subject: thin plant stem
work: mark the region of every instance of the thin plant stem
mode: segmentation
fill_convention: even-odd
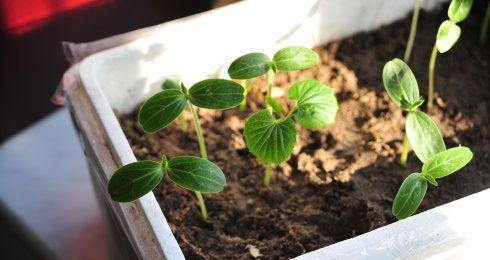
[[[418,19],[420,8],[419,0],[414,0],[414,9],[411,24],[411,28],[404,55],[404,61],[409,64],[411,53],[416,35],[418,22]]]
[[[180,121],[181,129],[183,132],[187,132],[188,128],[188,124],[184,113],[183,112],[180,116]]]
[[[429,65],[429,80],[428,95],[428,99],[427,108],[430,109],[433,107],[434,89],[434,71],[438,50],[436,45],[435,44],[431,54]]]
[[[267,163],[266,165],[266,169],[264,177],[264,184],[267,188],[270,184],[270,176],[272,169],[272,165],[271,163]]]
[[[481,30],[480,37],[480,43],[483,44],[486,42],[487,38],[487,34],[489,29],[490,17],[490,0],[487,5],[487,7]]]
[[[198,141],[202,158],[207,160],[207,152],[205,143],[198,117],[196,110],[192,104],[188,101],[188,106],[192,114],[194,126],[198,137]],[[195,191],[196,196],[201,210],[201,213],[204,219],[207,218],[207,211],[202,194],[200,193],[202,192]]]
[[[400,159],[400,162],[402,166],[406,166],[407,162],[408,155],[410,147],[407,134],[405,134],[404,137],[402,145],[402,151]]]
[[[201,193],[196,191],[195,193],[198,200],[199,205],[201,210],[201,215],[204,217],[202,218],[207,218],[207,211],[202,194]]]
[[[273,70],[272,69],[268,71],[268,84],[267,97],[271,98],[272,96],[272,90],[274,82],[274,78],[275,74]]]
[[[239,110],[242,111],[243,111],[246,109],[247,105],[247,96],[251,88],[252,84],[252,79],[245,79],[247,80],[243,80],[242,85],[244,88],[244,98],[240,104]]]

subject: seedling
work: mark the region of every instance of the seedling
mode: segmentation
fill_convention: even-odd
[[[411,173],[403,182],[397,193],[392,206],[392,212],[395,217],[400,220],[410,216],[414,213],[421,203],[424,197],[429,183],[435,186],[438,186],[437,179],[447,176],[459,170],[472,160],[473,154],[469,148],[465,147],[455,147],[436,154],[430,157],[423,165],[421,173]]]
[[[202,159],[196,157],[186,156],[176,157],[168,161],[164,155],[161,163],[149,161],[142,161],[126,165],[117,170],[111,178],[108,189],[113,201],[126,202],[137,199],[152,190],[162,179],[165,173],[169,174],[170,179],[182,187],[196,192],[202,215],[206,219],[207,212],[201,192],[210,193],[222,191],[225,182],[225,178],[221,170],[211,162],[207,160],[207,153],[204,139],[195,106],[210,109],[228,109],[239,105],[243,99],[243,89],[241,85],[232,81],[220,79],[207,79],[194,84],[189,90],[182,83],[177,90],[174,84],[167,85],[164,90],[154,95],[143,104],[138,115],[138,120],[144,131],[148,133],[154,133],[163,129],[182,114],[186,105],[192,113],[194,125],[198,139]]]
[[[428,115],[418,109],[419,106],[423,104],[424,100],[420,97],[418,85],[415,77],[408,65],[399,59],[394,59],[385,64],[383,71],[383,82],[386,90],[391,100],[398,106],[409,112],[405,126],[406,133],[403,142],[403,146],[400,161],[401,165],[406,165],[407,158],[410,146],[411,145],[415,153],[422,162],[426,162],[432,156],[445,150],[446,148],[440,132],[437,126]]]
[[[265,187],[270,185],[270,174],[272,170],[272,164],[279,164],[287,159],[291,154],[296,141],[296,133],[295,122],[305,128],[315,130],[335,122],[335,115],[338,108],[337,102],[332,88],[328,87],[316,80],[307,80],[296,83],[288,90],[288,98],[297,102],[285,116],[282,104],[268,96],[266,100],[271,110],[265,109],[253,114],[246,123],[244,131],[244,136],[246,144],[250,152],[259,158],[259,160],[266,164],[266,170],[264,178]]]
[[[456,24],[462,21],[468,16],[471,9],[472,4],[473,0],[452,0],[452,1],[448,9],[448,14],[449,20],[444,21],[440,26],[436,37],[436,41],[434,46],[430,57],[429,68],[429,78],[428,99],[428,103],[427,105],[429,109],[433,107],[434,77],[434,72],[435,64],[438,52],[444,53],[450,50],[455,44],[458,40],[461,34],[461,28]]]
[[[313,51],[305,47],[295,46],[286,47],[277,51],[271,61],[266,54],[260,53],[250,53],[238,58],[232,62],[228,70],[229,76],[233,79],[245,80],[245,97],[244,102],[241,106],[246,108],[246,95],[250,87],[251,79],[262,76],[268,73],[268,84],[267,97],[271,98],[272,90],[274,83],[274,79],[276,71],[292,71],[310,68],[318,63],[318,55]]]
[[[417,29],[419,12],[420,12],[420,5],[419,0],[414,0],[414,9],[412,17],[411,26],[410,32],[405,51],[403,60],[407,63],[409,63],[409,61],[415,38]]]

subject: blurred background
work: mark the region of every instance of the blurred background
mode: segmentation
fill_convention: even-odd
[[[99,259],[118,258],[117,249],[112,242],[95,199],[81,149],[66,109],[55,106],[50,100],[62,76],[69,66],[61,49],[61,41],[87,42],[154,25],[208,10],[230,1],[193,0],[0,0],[0,119],[0,209],[0,259]]]

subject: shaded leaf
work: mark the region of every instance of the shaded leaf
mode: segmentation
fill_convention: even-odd
[[[461,30],[459,26],[453,22],[445,20],[439,27],[436,39],[436,44],[437,48],[440,53],[444,53],[451,49],[458,40],[461,34]]]
[[[457,23],[462,21],[466,19],[470,12],[472,6],[473,0],[452,0],[450,5],[448,9],[448,16],[452,22]]]
[[[435,179],[444,177],[451,174],[460,169],[470,162],[473,156],[473,154],[469,148],[465,147],[456,147],[441,152],[433,156],[423,165],[422,172],[423,175],[432,177]]]
[[[283,71],[290,71],[306,69],[316,65],[318,62],[318,56],[315,52],[308,48],[299,46],[292,46],[290,47],[286,47],[278,51],[274,56],[273,61],[278,70]]]
[[[229,80],[219,79],[208,79],[199,82],[193,85],[189,90],[189,98],[191,103],[197,106],[202,108],[213,109],[226,109],[231,108],[237,106],[241,103],[244,98],[244,88],[239,84],[235,82]]]
[[[149,98],[142,106],[138,115],[138,120],[144,131],[148,133],[154,133],[164,128],[179,116],[185,108],[187,100],[185,96],[178,90],[164,90]]]
[[[277,120],[270,114],[268,110],[263,110],[255,114],[245,123],[244,135],[245,141],[250,152],[259,158],[263,163],[273,163],[278,164],[286,160],[290,155],[296,141],[296,131],[294,123],[291,119],[281,120]]]
[[[396,58],[384,64],[383,73],[383,80],[384,86],[389,96],[393,102],[401,108],[408,109],[417,103],[420,99],[418,85],[415,77],[413,73],[407,64],[401,60]]]
[[[128,202],[136,200],[149,192],[157,186],[161,181],[164,175],[164,172],[161,164],[153,161],[140,161],[125,165],[116,171],[111,177],[108,184],[108,192],[113,200],[119,202]]]
[[[169,90],[171,89],[176,90],[180,90],[180,86],[178,82],[176,80],[166,79],[162,84],[162,89],[165,90]]]
[[[266,54],[260,53],[251,53],[240,57],[233,61],[228,69],[228,73],[231,78],[236,79],[249,79],[253,78],[258,77],[267,73],[270,68],[270,63],[269,59]]]
[[[338,105],[332,88],[326,86],[319,81],[315,80],[306,80],[295,84],[291,87],[288,93],[288,98],[290,99],[297,100],[297,106],[294,115],[296,121],[303,127],[309,129],[318,129],[335,122],[335,116],[338,109]]]
[[[171,159],[168,163],[168,175],[170,179],[180,186],[186,189],[206,193],[216,193],[222,191],[226,181],[225,177],[221,169],[213,163],[205,159],[191,156],[179,156]]]
[[[421,177],[421,173],[412,173],[404,180],[395,197],[392,208],[392,212],[395,217],[400,220],[410,216],[414,213],[419,206],[423,199],[425,195],[427,188],[427,181]]]
[[[410,144],[418,158],[423,162],[426,163],[432,156],[445,150],[445,145],[441,134],[437,126],[433,121],[428,115],[421,111],[415,111],[409,113],[406,122],[406,133],[408,137]]]

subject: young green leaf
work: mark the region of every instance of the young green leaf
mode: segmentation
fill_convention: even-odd
[[[383,80],[384,86],[389,96],[394,103],[400,107],[407,109],[417,103],[420,99],[418,85],[415,77],[413,73],[407,64],[401,60],[396,58],[386,63],[383,69]]]
[[[296,83],[290,88],[288,94],[289,99],[297,100],[297,106],[294,112],[294,116],[297,122],[303,127],[309,129],[318,129],[335,122],[335,116],[338,109],[338,105],[332,88],[326,86],[319,81],[315,80],[308,80]]]
[[[473,154],[469,148],[465,147],[456,147],[444,151],[437,154],[433,156],[423,165],[422,172],[423,175],[432,177],[435,179],[444,177],[451,174],[460,169],[470,162],[473,156]]]
[[[461,30],[460,28],[456,23],[446,20],[439,27],[436,39],[436,44],[437,48],[440,53],[444,53],[451,49],[458,40],[461,34]]]
[[[263,110],[254,114],[247,122],[244,129],[244,135],[245,141],[251,153],[258,157],[263,163],[273,163],[278,164],[286,160],[290,155],[296,141],[296,131],[294,123],[290,118],[277,120],[270,114],[268,110]]]
[[[434,155],[443,151],[446,149],[443,139],[439,130],[437,126],[433,121],[428,115],[421,111],[414,111],[409,113],[406,122],[406,133],[408,137],[410,143],[415,153],[420,160],[425,163]]]
[[[473,0],[452,0],[452,1],[448,9],[448,16],[452,22],[457,23],[462,21],[466,19],[470,12],[472,6]]]
[[[199,82],[193,85],[189,90],[189,98],[191,103],[197,106],[202,108],[213,109],[226,109],[234,107],[239,105],[242,101],[244,97],[244,91],[243,87],[239,84],[235,82],[229,80],[219,79],[208,79]]]
[[[266,97],[266,102],[272,109],[276,114],[282,115],[284,114],[284,110],[282,104],[276,100],[270,97]]]
[[[172,90],[170,89],[176,90],[180,90],[180,87],[177,81],[169,79],[166,79],[162,84],[162,89],[165,90]]]
[[[224,175],[220,168],[213,163],[205,159],[191,156],[179,156],[171,159],[168,163],[168,175],[170,179],[180,186],[186,189],[206,193],[216,193],[222,191],[225,184],[227,183]]]
[[[297,46],[293,46],[289,47],[286,47],[278,51],[274,56],[273,61],[279,71],[290,71],[306,69],[316,65],[318,62],[318,57],[316,53],[310,49],[305,47]]]
[[[240,57],[233,61],[230,66],[228,70],[229,76],[233,79],[249,79],[261,76],[268,72],[270,68],[270,63],[269,59],[266,54],[260,53],[251,53]]]
[[[400,220],[410,216],[414,213],[419,206],[423,199],[425,195],[427,188],[427,181],[423,179],[420,173],[412,173],[404,180],[395,197],[392,208],[392,212],[395,217]]]
[[[183,93],[177,90],[163,90],[153,96],[144,103],[141,108],[138,115],[138,120],[144,131],[148,133],[154,133],[164,128],[180,115],[186,106],[187,100]]]
[[[119,202],[128,202],[136,200],[152,190],[160,183],[164,175],[164,172],[161,164],[153,161],[140,161],[138,162],[130,163],[118,169],[112,176],[108,184],[108,192],[113,200]]]

